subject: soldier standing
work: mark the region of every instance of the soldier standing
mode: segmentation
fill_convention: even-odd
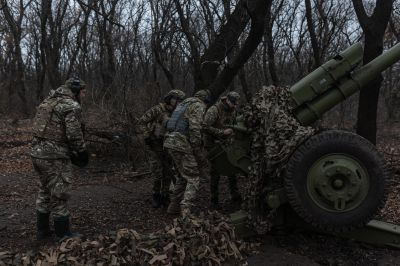
[[[190,212],[194,206],[200,184],[200,177],[201,169],[204,159],[204,155],[202,142],[201,127],[206,107],[206,103],[209,102],[210,94],[209,90],[200,90],[193,95],[195,96],[185,100],[177,106],[167,124],[167,134],[164,142],[164,146],[173,159],[175,167],[179,173],[169,207],[167,212],[171,214]]]
[[[236,92],[229,92],[226,96],[221,98],[220,101],[215,104],[208,109],[205,115],[203,124],[204,138],[204,144],[207,151],[210,151],[215,144],[216,139],[223,141],[233,134],[233,130],[230,128],[225,128],[225,125],[234,124],[236,116],[236,107],[238,106],[240,99],[240,95]],[[219,184],[220,176],[210,163],[210,179],[211,201],[213,208],[218,209],[219,207]],[[228,177],[232,204],[233,203],[241,203],[241,197],[237,187],[237,183],[236,176],[233,175]]]
[[[168,154],[163,149],[163,142],[166,131],[166,124],[171,114],[179,102],[180,103],[185,97],[185,93],[180,90],[172,90],[166,94],[163,102],[153,107],[144,113],[138,122],[139,127],[148,148],[147,150],[150,156],[150,169],[154,177],[153,190],[153,207],[158,208],[162,205],[168,206],[170,200],[169,193],[169,189],[171,181],[174,175],[172,168],[173,165],[172,160]]]
[[[66,83],[55,90],[51,91],[49,96],[39,105],[33,123],[33,140],[30,154],[34,168],[40,179],[40,184],[38,196],[36,201],[37,221],[37,239],[42,240],[52,235],[49,224],[49,218],[51,213],[53,216],[55,233],[58,238],[78,236],[70,232],[70,213],[67,208],[67,202],[70,196],[69,192],[71,188],[72,178],[72,167],[71,163],[81,167],[86,166],[89,158],[84,139],[82,122],[81,121],[81,109],[80,100],[84,96],[86,91],[84,82],[78,78],[69,78]]]

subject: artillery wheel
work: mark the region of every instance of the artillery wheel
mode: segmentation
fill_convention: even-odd
[[[285,177],[285,187],[289,201],[294,210],[307,222],[319,229],[331,232],[341,232],[348,231],[366,224],[383,204],[385,197],[385,184],[390,175],[389,169],[383,158],[369,141],[354,133],[337,130],[328,130],[312,136],[297,148],[288,161]]]

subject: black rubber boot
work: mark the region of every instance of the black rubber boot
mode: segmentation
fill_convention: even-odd
[[[78,237],[82,237],[83,236],[77,233],[71,233],[70,228],[70,223],[69,216],[65,216],[63,217],[59,217],[54,219],[54,227],[56,236],[58,241],[61,241],[66,238]]]
[[[153,208],[160,208],[162,204],[162,199],[161,194],[157,193],[154,193],[153,196],[153,200],[152,204]]]
[[[49,220],[50,213],[44,213],[37,211],[37,240],[44,240],[51,237],[53,233],[50,229]]]

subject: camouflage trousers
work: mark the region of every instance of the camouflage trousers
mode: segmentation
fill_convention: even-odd
[[[205,202],[209,202],[211,193],[210,190],[210,181],[211,165],[207,157],[208,154],[207,151],[203,148],[199,150],[196,150],[196,155],[195,157],[197,162],[200,175],[200,189],[201,193],[200,196],[201,200],[205,199],[204,203]]]
[[[184,209],[190,209],[197,204],[195,204],[200,186],[200,174],[198,164],[195,157],[192,153],[186,153],[179,151],[168,149],[168,152],[173,160],[176,170],[180,173],[178,174],[173,194],[171,198],[171,202],[180,202],[181,208]]]
[[[173,164],[172,159],[166,151],[150,146],[148,148],[148,152],[150,159],[150,169],[154,178],[153,187],[153,194],[160,194],[163,196],[169,195],[169,190],[171,182],[174,178]],[[162,143],[161,146],[162,148]]]
[[[72,166],[69,160],[63,159],[55,159],[51,160],[32,158],[33,165],[36,172],[39,176],[39,190],[36,202],[36,210],[42,213],[52,213],[54,218],[69,216],[69,212],[67,208],[67,202],[70,197],[69,192],[71,188],[72,180],[71,182],[72,174]]]

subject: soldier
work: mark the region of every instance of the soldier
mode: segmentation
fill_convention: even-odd
[[[39,182],[40,186],[38,196],[36,201],[37,223],[37,239],[42,240],[51,236],[52,232],[49,225],[49,217],[52,212],[54,224],[54,232],[58,238],[78,236],[77,234],[72,234],[70,230],[70,213],[67,208],[67,202],[70,196],[69,192],[71,188],[72,168],[71,163],[81,167],[87,166],[89,158],[84,139],[82,122],[81,121],[81,108],[80,101],[84,96],[86,91],[84,82],[78,78],[69,78],[66,83],[55,90],[51,91],[49,96],[39,105],[33,123],[33,139],[30,154],[34,168],[40,179]]]
[[[215,140],[224,140],[233,134],[233,130],[230,128],[225,128],[225,125],[233,124],[235,122],[236,112],[236,107],[238,106],[240,99],[240,95],[235,92],[229,92],[226,96],[221,98],[219,102],[209,108],[205,115],[203,124],[204,138],[204,144],[207,151],[209,151],[215,144]],[[210,163],[210,179],[211,201],[213,208],[218,209],[219,207],[219,183],[220,177]],[[233,175],[228,177],[232,204],[233,203],[241,203],[241,198],[240,193],[238,192],[236,176]]]
[[[204,155],[202,143],[201,127],[207,103],[209,102],[210,94],[209,90],[200,90],[193,95],[195,96],[185,100],[177,106],[167,124],[167,134],[164,142],[164,146],[173,159],[175,167],[179,173],[169,207],[167,211],[170,214],[183,213],[190,212],[195,205],[195,201],[200,184],[200,173],[203,173],[199,168],[204,162]]]
[[[180,90],[172,90],[166,94],[163,102],[153,107],[143,114],[138,123],[141,134],[142,133],[150,155],[150,166],[153,177],[154,175],[153,192],[153,207],[158,208],[162,205],[168,206],[169,202],[169,189],[171,181],[174,177],[174,173],[172,169],[173,164],[171,158],[163,149],[163,142],[166,131],[166,124],[171,114],[179,102],[180,103],[185,97],[185,93]]]

